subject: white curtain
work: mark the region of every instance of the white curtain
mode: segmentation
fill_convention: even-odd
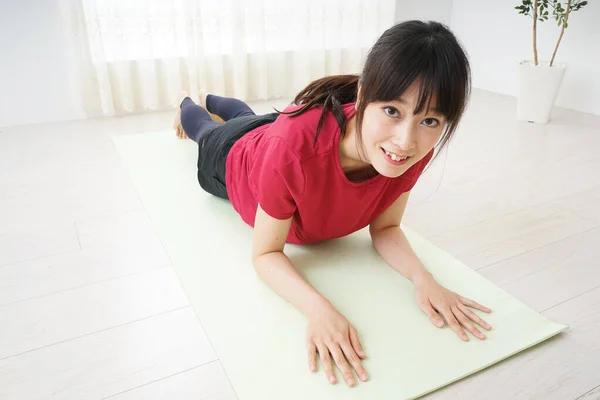
[[[246,101],[291,97],[312,80],[328,75],[360,72],[368,49],[382,32],[394,23],[396,0],[115,0],[61,0],[68,35],[81,83],[82,107],[91,115],[109,115],[175,108],[184,94],[196,99],[200,89],[219,95],[235,97]]]

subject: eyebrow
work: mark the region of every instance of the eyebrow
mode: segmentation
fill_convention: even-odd
[[[444,116],[444,114],[436,107],[432,108],[429,108],[429,112],[435,114],[436,114],[439,116]],[[393,100],[405,105],[407,105],[407,103],[404,99],[400,98]]]

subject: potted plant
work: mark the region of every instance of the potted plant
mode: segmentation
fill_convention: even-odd
[[[565,31],[568,26],[569,17],[572,12],[577,11],[586,6],[589,1],[575,0],[568,0],[565,4],[559,0],[522,0],[522,4],[514,8],[519,11],[519,13],[533,18],[533,51],[534,59],[522,61],[518,67],[517,119],[537,123],[547,123],[550,118],[550,114],[553,107],[567,67],[565,62],[555,62],[556,55]],[[550,14],[561,29],[553,54],[549,62],[539,62],[537,47],[537,23],[548,20]]]

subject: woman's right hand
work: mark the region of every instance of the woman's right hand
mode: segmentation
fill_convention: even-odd
[[[316,357],[318,352],[325,373],[330,383],[335,384],[337,380],[334,371],[333,364],[334,362],[342,373],[347,385],[351,387],[355,385],[354,370],[361,381],[365,381],[369,378],[361,362],[366,356],[359,341],[356,329],[350,324],[348,320],[331,305],[319,307],[319,309],[308,317],[307,338],[307,344],[309,368],[313,372],[317,372]]]
[[[337,367],[343,374],[345,380],[350,387],[356,385],[351,366],[363,382],[368,378],[361,362],[365,355],[359,342],[356,330],[339,312],[300,275],[290,260],[283,252],[293,217],[283,220],[275,219],[265,212],[259,204],[255,220],[252,253],[253,264],[261,279],[277,293],[297,308],[308,319],[307,340],[309,367],[311,371],[316,372],[316,355],[318,351],[325,372],[331,384],[336,382],[332,361],[336,363]]]

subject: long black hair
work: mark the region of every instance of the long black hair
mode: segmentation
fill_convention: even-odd
[[[471,72],[467,54],[448,27],[438,22],[413,20],[399,23],[386,30],[369,50],[361,75],[338,75],[321,78],[312,82],[297,94],[292,104],[303,106],[292,112],[282,112],[291,116],[301,115],[313,106],[319,106],[323,108],[316,132],[315,143],[320,132],[327,112],[333,112],[343,135],[346,127],[346,118],[342,108],[343,104],[358,101],[356,114],[358,148],[362,149],[362,134],[361,129],[365,109],[369,103],[391,101],[400,98],[413,83],[419,84],[419,99],[414,113],[417,114],[432,107],[436,108],[445,116],[447,123],[438,145],[438,153],[451,139],[464,112],[471,90]],[[431,104],[433,95],[437,96],[437,104]],[[359,100],[357,97],[359,82],[361,87]]]

